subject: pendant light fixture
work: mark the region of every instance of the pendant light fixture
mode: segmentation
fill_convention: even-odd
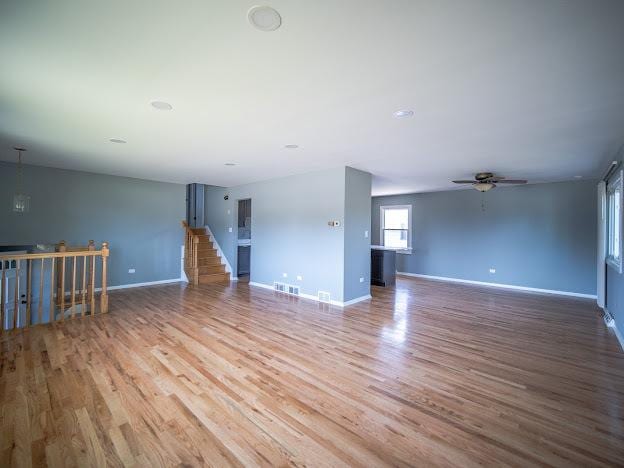
[[[18,152],[17,175],[17,190],[13,197],[13,212],[23,213],[28,212],[30,207],[30,196],[23,193],[22,188],[22,162],[21,158],[22,152],[26,152],[26,149],[21,147],[13,147]]]

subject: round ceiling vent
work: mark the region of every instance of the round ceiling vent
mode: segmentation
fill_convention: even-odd
[[[253,6],[248,13],[248,19],[251,25],[262,31],[273,31],[277,29],[281,26],[282,19],[278,12],[274,9],[268,6]]]
[[[172,105],[167,102],[163,101],[151,101],[151,106],[155,108],[155,109],[168,111],[173,109]]]

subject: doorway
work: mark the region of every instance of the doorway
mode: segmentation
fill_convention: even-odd
[[[251,199],[243,199],[238,201],[238,241],[237,264],[237,277],[242,278],[249,277],[250,275],[251,248],[252,240],[252,227],[251,223],[252,217],[252,208]]]

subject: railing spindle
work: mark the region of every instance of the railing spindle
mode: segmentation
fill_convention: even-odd
[[[87,285],[86,280],[87,260],[87,256],[83,256],[82,282],[81,294],[82,298],[81,303],[81,314],[84,318],[85,314],[86,303]]]
[[[59,260],[62,260],[61,271],[60,288],[61,300],[60,304],[61,310],[61,321],[64,321],[65,315],[65,278],[66,256]]]
[[[3,259],[2,264],[2,271],[0,287],[0,331],[4,331],[5,317],[5,295],[6,277],[6,273],[5,262]]]
[[[71,309],[72,307],[71,317],[74,318],[75,316],[75,297],[76,275],[76,256],[74,255],[73,257],[72,276],[71,302]]]
[[[50,304],[49,321],[51,322],[56,321],[55,307],[54,292],[55,288],[54,281],[54,276],[56,265],[56,258],[52,257],[51,267],[50,282]]]
[[[19,258],[16,262],[15,276],[14,297],[14,304],[13,313],[10,318],[9,327],[10,329],[17,328],[18,324],[19,314],[19,304],[20,300],[19,295],[19,284],[20,262]]]
[[[95,256],[91,257],[90,276],[90,315],[95,315]]]
[[[45,258],[41,258],[40,284],[39,286],[38,309],[38,324],[41,324],[43,321],[43,309],[44,291],[43,293],[44,285]]]
[[[56,295],[56,299],[57,305],[61,306],[61,301],[64,296],[64,292],[62,289],[61,283],[65,284],[64,283],[64,273],[65,257],[61,257],[63,258],[59,258],[59,262],[57,264],[57,273],[56,271],[57,279],[57,283],[56,288],[57,290]],[[65,253],[67,250],[66,242],[62,239],[56,247],[55,250],[57,252]],[[62,259],[62,264],[60,263]]]
[[[89,268],[89,290],[88,294],[90,303],[90,315],[94,315],[95,311],[94,308],[95,302],[94,298],[95,278],[95,257],[91,257],[89,263],[90,263]],[[89,240],[88,250],[91,251],[95,250],[95,245],[93,240]]]
[[[27,291],[26,318],[25,327],[29,327],[31,324],[31,306],[32,284],[32,267],[33,263],[31,260],[27,260],[28,267],[27,280]]]

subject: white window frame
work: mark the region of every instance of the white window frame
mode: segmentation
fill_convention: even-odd
[[[622,238],[622,226],[624,210],[623,203],[623,171],[621,169],[616,178],[612,181],[608,182],[607,187],[607,243],[606,241],[607,254],[606,261],[608,265],[615,269],[618,273],[622,273],[622,249],[623,245]],[[617,193],[619,193],[620,208],[619,213],[613,213],[615,216],[619,216],[620,235],[619,236],[619,256],[615,257],[612,253],[613,243],[612,220],[612,197]]]
[[[407,254],[412,254],[412,205],[386,205],[384,206],[380,206],[380,245],[384,246],[384,230],[385,228],[384,223],[385,219],[384,212],[387,209],[408,209],[408,229],[407,227],[408,235],[407,243],[408,247],[405,249],[396,249],[396,253]]]

